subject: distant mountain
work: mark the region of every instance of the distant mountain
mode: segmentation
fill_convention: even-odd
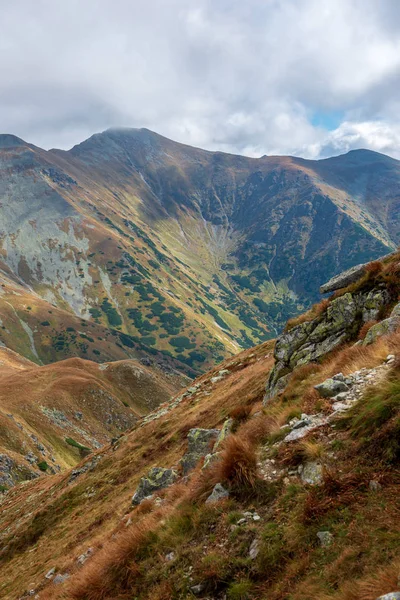
[[[131,360],[125,360],[100,364],[78,358],[73,358],[41,367],[8,349],[0,348],[0,491],[22,481],[37,478],[43,471],[54,473],[77,464],[88,453],[100,448],[132,427],[138,419],[153,410],[161,403],[166,402],[187,382],[184,378],[147,367]]]
[[[113,129],[95,135],[68,151],[45,151],[10,135],[0,136],[0,315],[0,341],[32,360],[45,363],[76,355],[99,361],[146,357],[192,375],[242,348],[275,336],[286,320],[317,299],[320,284],[350,266],[386,254],[398,245],[400,233],[400,161],[364,149],[317,162],[290,157],[264,157],[257,159],[197,149],[172,141],[145,129]]]

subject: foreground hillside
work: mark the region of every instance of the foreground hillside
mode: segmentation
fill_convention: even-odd
[[[389,253],[399,242],[398,202],[400,162],[375,152],[359,151],[325,161],[307,161],[290,157],[263,157],[255,159],[202,150],[179,144],[146,130],[109,130],[92,137],[68,152],[43,150],[10,135],[0,135],[0,189],[2,220],[0,231],[0,341],[33,361],[47,363],[76,355],[100,362],[153,355],[194,376],[230,355],[276,335],[288,318],[297,314],[315,300],[322,280],[350,266]]]
[[[333,285],[335,294],[289,325],[275,344],[269,341],[222,363],[217,369],[198,378],[187,390],[140,421],[114,444],[90,455],[75,472],[55,475],[17,486],[3,496],[0,518],[0,592],[5,599],[25,598],[83,600],[214,598],[276,600],[373,600],[391,592],[399,592],[400,546],[399,458],[400,406],[399,332],[400,254],[374,263]]]
[[[103,446],[134,425],[137,419],[155,409],[159,403],[167,401],[182,384],[185,378],[172,372],[168,374],[158,369],[147,367],[137,361],[127,360],[100,364],[75,358],[40,367],[8,349],[0,347],[0,489],[4,491],[18,482],[36,478],[44,473],[53,473],[73,466],[89,453]]]

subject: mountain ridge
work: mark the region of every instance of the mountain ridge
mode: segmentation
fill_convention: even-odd
[[[0,229],[0,272],[34,294],[17,317],[32,329],[31,336],[44,337],[46,317],[32,326],[26,307],[42,312],[43,300],[71,314],[73,318],[116,329],[121,347],[104,356],[88,355],[93,360],[120,358],[120,349],[130,359],[136,355],[129,349],[138,344],[146,355],[156,349],[197,373],[238,350],[274,336],[288,319],[317,299],[319,285],[339,271],[390,252],[400,239],[398,185],[400,177],[397,161],[378,158],[384,169],[370,168],[371,152],[357,151],[356,167],[349,163],[349,155],[315,162],[293,157],[272,157],[252,158],[194,148],[176,142],[145,129],[112,129],[95,135],[70,150],[44,150],[12,138],[17,146],[0,149],[1,190],[3,223]],[[65,348],[54,357],[58,360],[71,355]],[[12,348],[32,358],[32,354],[20,346]],[[54,337],[60,325],[54,320]],[[12,143],[6,134],[4,143]]]

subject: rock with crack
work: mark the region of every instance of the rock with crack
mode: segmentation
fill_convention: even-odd
[[[169,468],[153,467],[146,476],[141,478],[137,489],[132,498],[132,505],[138,505],[146,498],[152,495],[156,491],[172,485],[178,477],[178,475],[175,470]]]
[[[182,458],[180,462],[183,474],[185,475],[196,466],[200,459],[210,453],[210,446],[215,442],[221,431],[217,429],[208,429],[194,428],[189,431],[188,436],[188,451]]]

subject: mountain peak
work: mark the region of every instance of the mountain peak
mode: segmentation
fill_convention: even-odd
[[[0,134],[0,148],[9,148],[23,146],[29,146],[27,145],[29,144],[20,138],[12,134]]]

